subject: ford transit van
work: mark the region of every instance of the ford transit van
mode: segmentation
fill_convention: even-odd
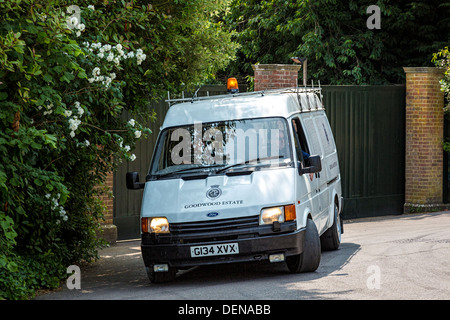
[[[158,137],[150,167],[144,182],[140,182],[137,172],[126,173],[127,189],[144,189],[141,211],[142,235],[142,255],[149,278],[153,283],[174,280],[177,270],[203,265],[250,261],[267,261],[286,264],[289,270],[294,273],[315,271],[319,267],[321,250],[336,250],[341,243],[342,224],[340,217],[343,205],[338,157],[334,138],[322,104],[320,89],[295,88],[187,99],[169,100],[170,106]]]

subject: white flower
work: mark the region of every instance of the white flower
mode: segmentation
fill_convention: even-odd
[[[129,145],[126,145],[124,148],[126,152],[130,151],[131,149]]]
[[[118,66],[120,64],[120,60],[119,57],[115,57],[114,60],[115,64]]]
[[[106,87],[109,87],[112,80],[110,77],[105,77],[105,81],[103,82]]]
[[[114,73],[110,73],[110,77],[112,81],[113,80],[116,78],[116,74],[113,72]]]
[[[107,58],[107,62],[108,60],[109,62],[113,60],[114,59],[114,55],[111,51]]]
[[[142,132],[138,130],[134,132],[135,138],[137,138],[137,139],[141,137]]]
[[[95,10],[95,7],[92,5],[88,5],[88,7],[87,8],[93,11]]]
[[[119,142],[119,147],[122,148],[123,144],[123,138],[122,137],[118,137],[117,139]]]
[[[116,49],[119,51],[121,51],[123,47],[122,46],[120,43],[116,45]]]
[[[72,131],[71,130],[70,135],[72,138],[75,137],[75,133],[76,132]]]
[[[72,115],[72,111],[70,110],[65,110],[64,114],[66,117],[70,117]]]
[[[74,118],[69,119],[69,127],[72,131],[73,133],[78,127],[80,123],[81,125],[81,121],[76,117],[72,117]],[[73,138],[72,134],[71,135]]]
[[[77,37],[80,37],[81,36],[81,32],[79,31],[77,31],[76,34]]]
[[[99,67],[95,67],[92,72],[92,73],[94,77],[100,75],[100,69]]]
[[[94,78],[90,78],[88,79],[89,83],[92,83],[96,80]]]
[[[85,25],[82,23],[80,24],[78,24],[77,28],[81,31],[83,31],[85,29]]]
[[[99,52],[97,56],[102,59],[103,57],[104,59],[104,54],[105,53],[101,52],[100,53]]]
[[[78,107],[77,108],[78,113],[81,117],[84,113],[84,109],[80,106]]]
[[[110,51],[111,49],[111,45],[107,44],[103,46],[103,49],[106,51]]]
[[[137,64],[139,65],[146,59],[146,55],[142,53],[142,50],[140,49],[138,49],[136,55],[137,60]]]
[[[130,124],[133,128],[135,125],[135,120],[134,119],[130,119],[128,122],[128,124]]]
[[[134,56],[134,52],[132,51],[130,51],[127,55],[128,58],[133,58]]]
[[[90,144],[91,143],[87,140],[85,140],[84,144],[85,144],[87,148]]]
[[[100,43],[92,43],[91,46],[91,48],[96,49],[98,49],[102,47],[102,44]]]
[[[133,161],[136,159],[135,153],[134,155],[133,153],[130,157],[130,160]]]

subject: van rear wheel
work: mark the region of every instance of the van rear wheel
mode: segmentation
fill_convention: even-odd
[[[341,224],[338,207],[337,203],[335,201],[334,206],[334,221],[332,226],[322,235],[320,239],[321,243],[321,247],[323,251],[332,250],[336,250],[339,248],[341,241],[341,236],[342,232],[341,228]]]
[[[317,229],[314,222],[310,219],[307,220],[305,238],[303,252],[297,255],[288,257],[286,259],[286,264],[291,273],[311,272],[315,271],[318,267],[320,263],[321,254],[320,239]]]

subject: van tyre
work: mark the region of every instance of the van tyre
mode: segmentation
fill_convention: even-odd
[[[326,251],[329,250],[336,250],[339,248],[341,241],[341,224],[338,207],[337,203],[335,201],[334,206],[334,221],[332,226],[323,234],[322,235],[320,239],[321,245],[322,250]]]
[[[320,238],[316,227],[314,222],[310,219],[308,219],[306,225],[306,229],[303,247],[303,251],[300,255],[291,256],[286,258],[286,263],[290,272],[295,273],[307,272],[311,272],[315,271],[318,267],[320,263],[321,253]]]
[[[175,280],[176,276],[177,270],[169,267],[169,270],[166,272],[155,272],[153,271],[153,267],[146,267],[146,269],[147,275],[151,283],[161,283],[170,282],[174,280]]]

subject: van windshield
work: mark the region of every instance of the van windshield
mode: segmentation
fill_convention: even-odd
[[[256,166],[267,167],[292,165],[293,158],[292,156],[290,138],[288,133],[286,118],[265,118],[223,121],[204,123],[200,122],[185,126],[166,128],[161,133],[155,153],[150,174],[157,176],[196,171],[209,171],[213,169],[220,172],[232,168],[236,170]]]

